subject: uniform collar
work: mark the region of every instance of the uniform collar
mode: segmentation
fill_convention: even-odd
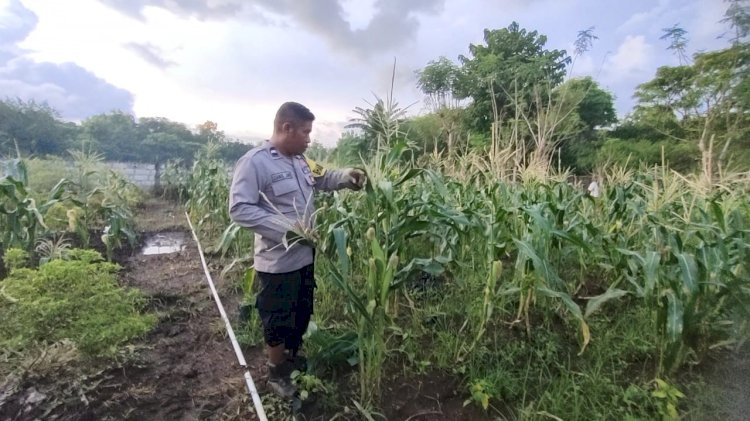
[[[265,146],[269,153],[272,159],[277,160],[284,158],[284,155],[280,153],[276,147],[271,144],[269,140],[267,140]]]

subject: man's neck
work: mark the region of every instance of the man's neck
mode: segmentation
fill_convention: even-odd
[[[281,141],[274,135],[269,140],[269,144],[270,142],[271,146],[275,147],[277,151],[286,157],[292,157],[293,155],[283,146]]]

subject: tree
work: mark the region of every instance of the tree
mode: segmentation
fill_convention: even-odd
[[[442,56],[436,61],[431,61],[421,70],[416,72],[418,77],[417,86],[429,99],[431,109],[452,108],[458,107],[458,100],[455,95],[457,82],[459,77],[460,69],[457,65],[448,59]]]
[[[106,159],[120,161],[136,161],[143,155],[140,146],[141,137],[135,119],[132,115],[119,111],[92,116],[83,121],[81,125],[81,137],[90,147],[102,153]]]
[[[472,98],[471,111],[473,128],[483,131],[489,130],[493,123],[499,122],[504,116],[513,115],[512,110],[519,101],[525,104],[533,104],[535,96],[547,97],[546,92],[563,82],[566,67],[571,59],[564,50],[549,50],[545,48],[547,37],[534,31],[530,32],[520,28],[519,23],[513,22],[508,28],[484,31],[484,45],[471,44],[469,48],[470,56],[459,56],[462,67],[456,83],[456,94],[461,98]]]
[[[611,125],[617,122],[617,118],[614,106],[614,99],[611,93],[601,88],[597,82],[590,77],[569,79],[557,89],[557,96],[575,105],[576,111],[581,121],[587,130],[592,131],[598,127],[602,127]]]
[[[750,104],[750,48],[744,44],[737,44],[725,49],[695,54],[693,64],[674,67],[662,67],[658,69],[654,79],[639,86],[635,95],[639,102],[636,111],[644,115],[651,117],[650,121],[674,123],[669,114],[675,117],[678,129],[668,135],[678,140],[696,142],[702,155],[703,174],[710,180],[716,169],[715,151],[720,150],[717,163],[720,167],[731,143],[744,140],[748,131],[748,121],[747,114]]]
[[[563,102],[557,106],[562,110],[574,110],[561,122],[558,132],[562,134],[559,142],[556,146],[560,149],[560,166],[574,168],[579,172],[587,170],[593,160],[591,155],[595,154],[598,140],[597,129],[603,127],[610,126],[617,122],[614,101],[612,94],[603,89],[590,77],[570,79],[556,89],[553,96],[554,100]]]
[[[418,86],[428,98],[431,110],[438,119],[446,141],[445,148],[450,152],[453,148],[453,142],[455,135],[460,129],[463,114],[463,110],[459,108],[460,101],[456,95],[456,87],[460,74],[460,68],[445,57],[441,57],[436,61],[430,61],[426,67],[418,72]],[[427,139],[436,152],[440,144],[440,140],[444,136],[439,136]]]
[[[0,101],[0,149],[4,154],[16,155],[16,146],[20,152],[30,154],[60,154],[70,147],[76,134],[76,128],[74,124],[60,121],[57,112],[46,104],[40,104],[32,101],[25,102],[17,98],[13,100]]]
[[[670,43],[667,49],[673,51],[678,57],[680,64],[684,64],[688,62],[686,51],[688,39],[687,38],[687,31],[675,24],[675,25],[669,28],[664,28],[663,30],[664,34],[659,38],[662,40],[669,40]]]
[[[445,123],[439,111],[429,114],[413,117],[404,122],[404,129],[409,139],[419,146],[418,154],[423,154],[432,152],[436,153],[441,151],[448,147],[448,144],[443,143],[442,140],[446,134]]]
[[[143,162],[150,162],[159,165],[169,159],[179,159],[190,160],[201,145],[200,139],[193,134],[184,124],[171,121],[165,118],[159,117],[139,118],[138,129],[142,142],[142,153],[140,159]]]
[[[218,124],[212,121],[208,120],[205,122],[197,126],[197,137],[201,142],[206,143],[213,141],[221,141],[225,140],[225,135],[223,131],[218,130]]]
[[[750,7],[747,0],[726,0],[729,5],[725,13],[725,18],[721,21],[724,23],[728,23],[734,32],[734,36],[730,39],[734,45],[738,45],[746,41],[747,38],[750,33]]]
[[[366,139],[363,133],[358,133],[351,131],[345,131],[341,136],[337,143],[336,147],[330,155],[339,166],[352,165],[361,164],[361,157],[367,157],[369,153],[373,152],[370,142]]]

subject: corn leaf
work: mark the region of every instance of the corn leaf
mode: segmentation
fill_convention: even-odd
[[[683,317],[684,311],[682,303],[672,290],[669,290],[664,293],[667,299],[666,330],[667,336],[670,342],[678,342],[681,337],[683,329]]]
[[[683,284],[687,291],[694,293],[698,290],[698,268],[695,259],[691,254],[683,253],[679,253],[675,255],[677,259],[681,271]]]
[[[587,303],[585,312],[584,314],[584,318],[588,318],[592,314],[598,310],[603,304],[610,300],[614,299],[619,298],[628,294],[627,291],[615,288],[610,288],[604,293],[594,297],[591,297]]]

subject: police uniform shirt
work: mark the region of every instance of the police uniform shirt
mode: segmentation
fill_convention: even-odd
[[[323,169],[320,165],[308,160],[302,154],[289,157],[282,154],[268,141],[262,145],[249,151],[237,162],[234,171],[229,200],[229,210],[231,219],[238,225],[252,229],[255,234],[254,266],[257,271],[271,273],[284,273],[294,271],[313,263],[313,251],[311,247],[298,243],[288,249],[282,244],[282,240],[288,231],[297,223],[312,227],[312,216],[315,210],[313,194],[315,190],[336,190],[342,188],[349,177],[345,171]]]

